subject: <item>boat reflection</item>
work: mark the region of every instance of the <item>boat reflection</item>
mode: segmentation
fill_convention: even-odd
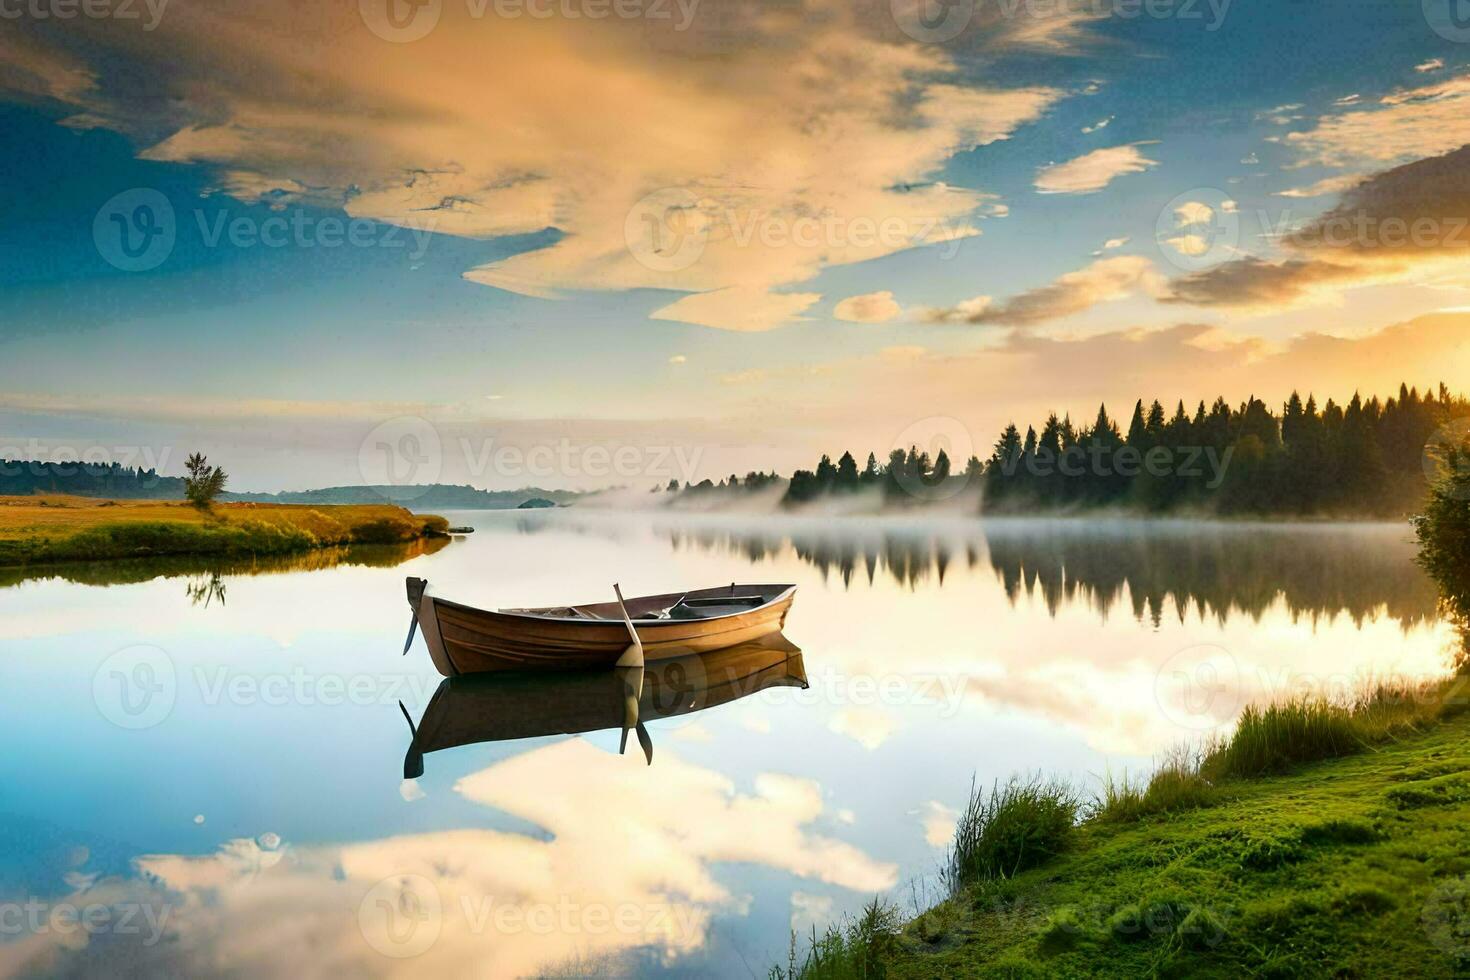
[[[652,661],[645,666],[573,672],[522,672],[455,676],[440,683],[417,726],[409,717],[412,739],[404,760],[404,779],[422,776],[424,753],[480,743],[621,729],[624,749],[629,733],[635,731],[648,763],[652,765],[653,745],[645,721],[682,716],[726,704],[773,687],[808,687],[801,650],[778,632],[752,642],[702,654]]]

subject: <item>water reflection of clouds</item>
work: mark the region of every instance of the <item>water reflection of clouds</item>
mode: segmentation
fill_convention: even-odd
[[[897,867],[814,828],[826,808],[816,781],[770,772],[755,775],[750,792],[739,791],[729,777],[664,752],[653,789],[641,760],[610,755],[581,739],[568,739],[531,750],[460,778],[454,790],[471,802],[529,821],[540,831],[533,835],[474,828],[407,834],[335,847],[285,845],[273,837],[269,849],[250,839],[232,840],[210,855],[148,855],[138,858],[128,900],[170,903],[167,943],[127,945],[128,965],[145,969],[166,961],[182,972],[280,973],[309,962],[322,974],[375,975],[454,973],[518,976],[563,961],[607,960],[635,950],[669,963],[706,945],[715,915],[743,913],[749,899],[715,878],[715,865],[741,863],[770,867],[807,881],[870,895],[897,883]],[[376,924],[374,897],[400,881],[421,882],[413,908],[433,921]],[[395,959],[392,944],[424,939],[419,927],[434,933],[411,958]],[[89,955],[86,950],[28,948],[28,956],[62,956],[46,968],[63,967],[66,955]]]

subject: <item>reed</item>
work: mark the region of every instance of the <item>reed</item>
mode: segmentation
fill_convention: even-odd
[[[795,931],[791,935],[787,967],[773,966],[768,975],[771,980],[882,980],[886,975],[886,964],[896,952],[898,939],[903,922],[897,907],[875,895],[857,918],[831,924],[821,934],[813,926],[805,956],[799,956]]]
[[[941,872],[942,883],[954,894],[973,882],[1009,876],[1039,865],[1064,850],[1072,837],[1082,804],[1074,789],[1059,781],[1033,776],[994,784],[989,792],[972,784],[969,800],[957,823],[955,837]]]

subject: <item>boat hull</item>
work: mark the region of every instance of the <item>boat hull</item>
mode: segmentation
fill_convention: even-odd
[[[446,676],[513,670],[571,670],[614,666],[630,644],[627,626],[621,619],[577,618],[544,615],[540,611],[484,610],[432,596],[421,579],[409,579],[409,596],[437,668]],[[646,660],[659,660],[718,650],[761,639],[782,629],[794,597],[795,586],[734,585],[688,593],[641,597],[627,601]],[[761,589],[762,604],[746,610],[696,619],[637,619],[646,611],[667,606],[683,599],[713,601],[722,594],[742,595]],[[563,607],[569,612],[583,610],[604,611],[602,606]]]

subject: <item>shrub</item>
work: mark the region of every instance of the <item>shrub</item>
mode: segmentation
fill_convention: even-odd
[[[944,884],[953,892],[974,881],[1005,877],[1041,864],[1066,848],[1074,831],[1080,803],[1074,792],[1064,784],[1035,777],[1023,780],[1014,777],[1003,784],[996,783],[988,794],[972,784],[969,801],[957,824],[955,838],[941,874]]]
[[[1248,706],[1242,714],[1232,737],[1203,761],[1203,772],[1212,777],[1250,777],[1283,770],[1291,764],[1347,755],[1362,750],[1364,742],[1348,708],[1323,699],[1302,697],[1262,707]]]
[[[881,980],[886,974],[885,964],[896,950],[901,921],[897,908],[875,896],[856,920],[831,925],[820,935],[813,927],[807,955],[798,962],[795,933],[792,937],[787,969],[773,966],[769,973],[770,980]]]
[[[1088,933],[1087,924],[1074,908],[1064,907],[1053,913],[1042,928],[1039,938],[1041,949],[1048,954],[1054,954],[1072,948],[1080,943]]]
[[[1145,788],[1130,781],[1127,774],[1115,781],[1110,775],[1105,778],[1102,793],[1092,801],[1088,814],[1090,818],[1115,822],[1126,822],[1157,814],[1168,813],[1211,805],[1217,796],[1214,787],[1201,773],[1202,753],[1183,745],[1167,753]]]
[[[1194,908],[1188,912],[1178,926],[1176,934],[1184,948],[1196,951],[1202,951],[1215,948],[1226,938],[1227,930],[1223,920],[1205,908]]]

